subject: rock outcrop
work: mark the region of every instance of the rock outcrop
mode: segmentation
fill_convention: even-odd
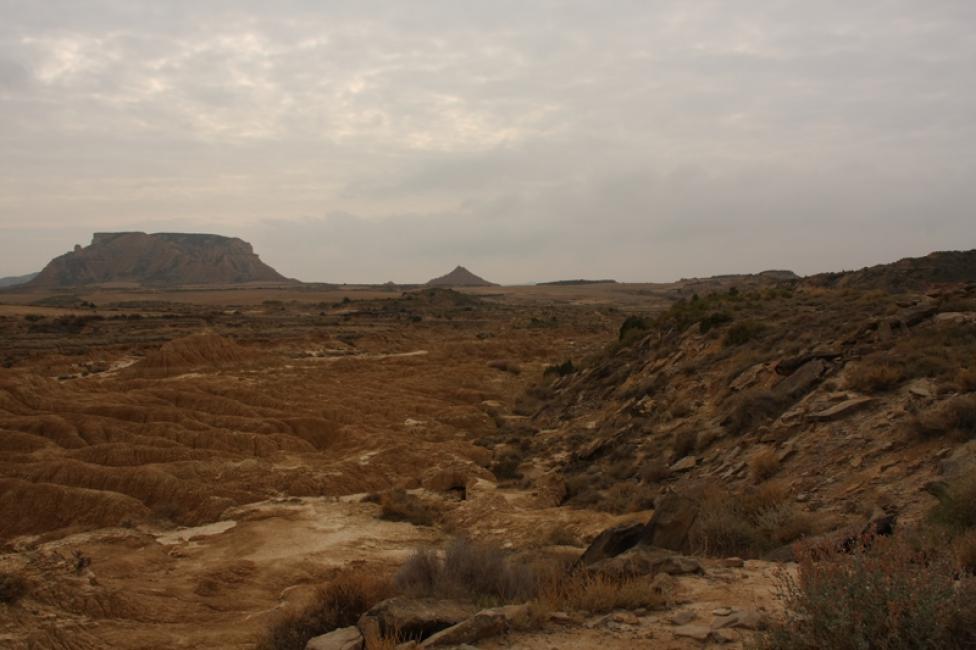
[[[447,274],[430,280],[425,284],[429,287],[479,287],[498,286],[495,284],[487,281],[471,272],[462,266],[457,266],[454,270]]]
[[[254,282],[282,282],[288,280],[262,261],[254,252],[251,245],[241,239],[207,234],[121,232],[117,233],[96,233],[88,247],[75,246],[75,250],[53,259],[33,280],[23,286],[31,288],[55,288],[114,283],[160,286],[214,284],[230,284]]]

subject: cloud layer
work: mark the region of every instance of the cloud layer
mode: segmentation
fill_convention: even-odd
[[[802,272],[847,268],[938,249],[975,247],[976,95],[976,4],[966,1],[865,0],[861,2],[578,1],[262,2],[0,1],[0,274],[32,271],[98,229],[209,231],[244,236],[278,270],[303,279],[345,281],[420,281],[460,263],[495,281],[512,282],[586,276],[646,281],[784,266]]]

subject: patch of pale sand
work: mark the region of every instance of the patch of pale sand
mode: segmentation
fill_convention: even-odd
[[[261,502],[232,510],[239,524],[230,534],[198,540],[192,552],[198,561],[211,554],[216,559],[235,559],[252,561],[258,564],[306,560],[333,566],[345,565],[355,561],[382,560],[388,561],[404,559],[417,547],[434,543],[442,538],[433,528],[417,527],[407,523],[383,521],[377,518],[378,505],[366,503],[356,503],[328,498],[304,498],[293,502]]]
[[[208,524],[194,527],[180,529],[156,535],[156,541],[163,545],[173,545],[184,542],[203,537],[220,534],[236,526],[237,522],[233,520],[224,520]]]

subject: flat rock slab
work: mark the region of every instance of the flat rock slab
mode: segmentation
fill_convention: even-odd
[[[828,421],[840,418],[856,411],[873,402],[875,399],[868,397],[849,399],[823,410],[815,413],[809,414],[807,418],[813,421]]]
[[[309,640],[305,646],[305,650],[361,650],[364,646],[364,640],[362,635],[356,625],[351,627],[341,628],[320,636],[315,637]]]

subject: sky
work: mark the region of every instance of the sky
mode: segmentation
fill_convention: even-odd
[[[938,250],[976,248],[976,7],[972,0],[594,0],[232,1],[218,0],[0,0],[0,276],[32,272],[98,231],[207,232],[243,237],[272,267],[305,281],[421,282],[461,264],[492,281],[512,283],[586,277],[646,282],[784,267],[802,274],[856,268]]]

